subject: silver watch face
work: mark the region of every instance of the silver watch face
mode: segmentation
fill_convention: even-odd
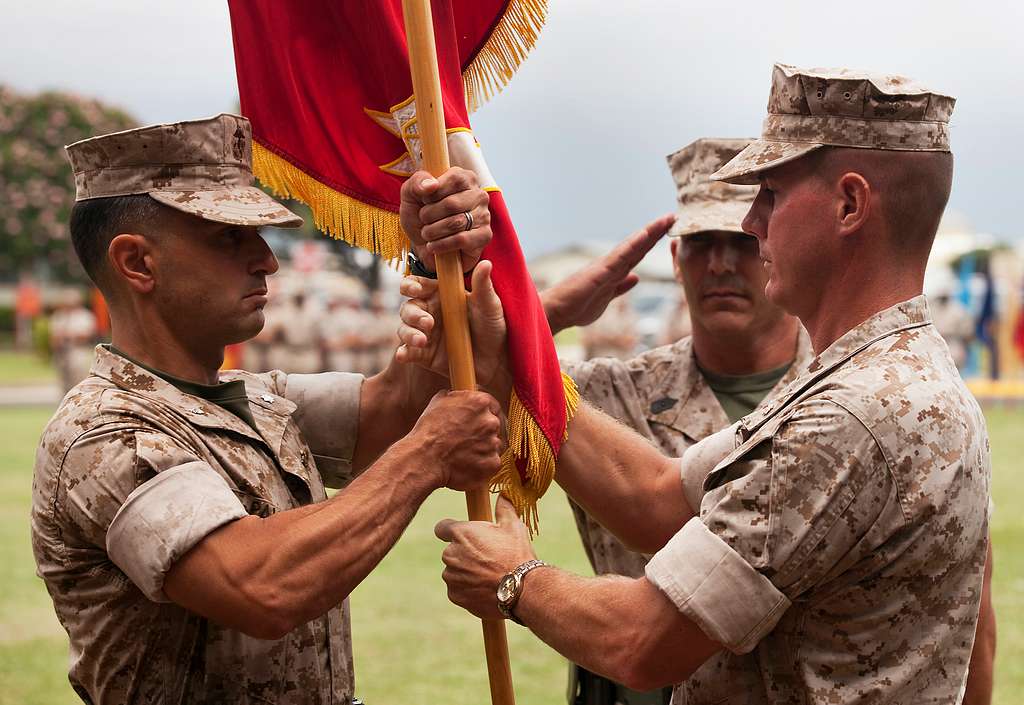
[[[497,591],[497,598],[500,603],[507,603],[515,597],[517,580],[515,574],[509,574],[504,577],[499,584]]]

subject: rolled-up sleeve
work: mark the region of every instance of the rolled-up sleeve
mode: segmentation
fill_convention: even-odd
[[[215,530],[232,521],[247,516],[246,510],[221,476],[204,462],[195,461],[163,471],[131,492],[112,520],[106,535],[106,548],[110,558],[151,601],[169,602],[163,591],[163,585],[166,574],[178,559]]]
[[[646,578],[665,593],[681,612],[699,626],[708,637],[735,653],[746,653],[753,649],[762,638],[773,629],[790,605],[788,598],[695,516],[650,560],[646,568]]]
[[[902,516],[886,461],[871,433],[852,412],[832,401],[820,399],[801,402],[772,435],[754,436],[740,454],[705,477],[699,517],[689,521],[650,562],[645,575],[709,636],[736,653],[748,652],[773,629],[791,603],[834,577],[837,571],[871,555],[883,539],[902,527]],[[687,496],[697,493],[692,482]]]
[[[224,480],[184,442],[158,429],[127,425],[126,419],[95,428],[79,437],[66,452],[59,473],[58,489],[54,508],[63,527],[97,547],[104,548],[112,562],[152,601],[166,601],[162,588],[165,574],[175,561],[215,529],[232,520],[246,516],[247,512]]]
[[[690,508],[696,513],[700,508],[704,492],[704,482],[717,463],[736,447],[737,423],[707,437],[686,449],[681,459],[681,480],[685,497]]]
[[[325,485],[334,488],[342,487],[354,478],[352,462],[359,429],[359,412],[363,375],[340,372],[329,372],[318,374],[287,374],[283,395],[297,406],[293,417],[311,451]]]

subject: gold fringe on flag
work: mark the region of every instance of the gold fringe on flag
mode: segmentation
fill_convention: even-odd
[[[463,72],[464,89],[468,111],[474,112],[506,86],[535,44],[544,25],[548,9],[547,0],[509,0],[507,7],[482,48]]]
[[[408,238],[401,227],[399,214],[361,202],[322,183],[273,152],[253,141],[253,172],[260,180],[280,198],[293,198],[307,204],[312,211],[316,227],[335,238],[379,255],[393,264],[404,260],[409,248]]]
[[[516,511],[533,535],[538,531],[538,518],[537,503],[547,490],[555,476],[556,459],[551,447],[536,421],[529,413],[513,390],[510,400],[506,426],[508,438],[508,446],[502,456],[502,468],[491,482],[491,491],[503,493],[514,506]],[[568,437],[568,424],[576,412],[580,397],[574,381],[562,372],[566,403],[566,429],[562,440]],[[524,485],[517,466],[517,460],[526,460],[526,481]]]

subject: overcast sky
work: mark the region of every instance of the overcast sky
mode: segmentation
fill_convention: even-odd
[[[1024,121],[1024,3],[1008,0],[949,1],[865,0],[858,2],[788,1],[783,3],[674,0],[550,0],[549,20],[537,47],[507,89],[474,116],[474,127],[495,176],[501,184],[528,255],[583,239],[611,241],[674,206],[674,192],[664,156],[701,136],[755,136],[764,116],[772,62],[847,67],[902,73],[959,98],[952,120],[952,141],[957,163],[951,206],[978,230],[1006,239],[1024,238],[1018,207]],[[95,96],[128,110],[142,122],[161,122],[200,117],[232,109],[237,96],[226,3],[215,0],[138,1],[0,0],[4,29],[0,49],[0,81],[23,91],[59,89]]]

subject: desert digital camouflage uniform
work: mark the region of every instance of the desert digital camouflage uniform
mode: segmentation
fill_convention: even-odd
[[[222,114],[208,119],[149,126],[79,141],[67,147],[76,183],[76,200],[127,195],[146,194],[158,202],[189,214],[216,221],[241,225],[299,227],[303,220],[253,185],[254,178],[251,169],[252,130],[249,121],[241,116]]]
[[[567,369],[585,399],[655,443],[669,457],[680,457],[687,448],[711,434],[728,426],[730,421],[697,364],[690,337],[685,337],[668,345],[653,349],[627,360],[600,358],[577,364]],[[743,232],[741,224],[758,190],[751,186],[710,181],[709,177],[751,143],[750,139],[723,139],[703,138],[696,141],[668,156],[667,160],[677,191],[677,214],[668,237],[683,237],[709,231]],[[626,549],[619,541],[570,500],[584,546],[596,575],[612,573],[635,577],[643,576],[646,557]],[[791,381],[811,355],[809,340],[801,327],[793,364],[775,387],[779,390]]]
[[[949,121],[955,102],[953,97],[932,91],[906,77],[888,74],[872,74],[844,69],[805,69],[775,63],[766,117],[760,139],[754,141],[715,175],[714,179],[733,184],[758,184],[759,173],[828,146],[897,151],[949,152]]]
[[[645,574],[712,638],[728,648],[731,697],[743,703],[888,703],[955,702],[963,685],[973,643],[985,558],[990,453],[982,413],[958,376],[945,344],[932,325],[923,296],[885,310],[840,338],[813,361],[795,383],[739,423],[693,446],[682,458],[683,482],[688,501],[700,511],[648,564]],[[700,672],[677,688],[676,702],[702,702]]]
[[[934,328],[923,295],[882,310],[835,341],[784,392],[733,426],[691,447],[682,457],[682,480],[688,503],[700,511],[649,562],[644,573],[683,613],[731,654],[729,693],[714,702],[855,704],[956,703],[962,698],[977,620],[986,552],[990,462],[984,417],[957,373],[947,347]],[[901,78],[776,66],[769,109],[764,135],[715,175],[733,181],[752,182],[760,171],[828,143],[882,149],[949,150],[941,138],[953,101]],[[701,679],[692,678],[676,688],[676,702],[700,702]]]
[[[598,358],[573,365],[567,370],[576,382],[582,396],[591,404],[635,430],[653,443],[668,457],[680,457],[692,445],[731,425],[728,417],[697,365],[691,338],[687,337],[675,343],[647,351],[627,361],[610,358]],[[642,578],[648,557],[628,549],[570,499],[579,532],[595,575],[615,574]],[[793,364],[762,403],[766,403],[798,376],[813,356],[806,333],[801,327]]]
[[[324,486],[340,487],[350,479],[362,377],[343,373],[317,375],[253,374],[237,371],[222,373],[221,381],[243,380],[256,429],[219,405],[185,393],[101,345],[90,376],[71,391],[44,432],[37,455],[32,510],[33,545],[38,567],[71,640],[70,680],[80,694],[90,693],[97,703],[348,703],[354,688],[347,601],[275,642],[255,639],[202,618],[170,602],[161,588],[166,573],[176,560],[216,528],[247,515],[265,516],[326,499]]]
[[[353,676],[347,601],[275,641],[256,639],[203,618],[169,601],[162,588],[166,573],[179,558],[217,528],[247,515],[263,516],[325,500],[325,486],[341,486],[351,478],[362,376],[349,374],[299,375],[224,372],[219,381],[245,387],[231,390],[252,421],[191,393],[100,345],[90,375],[68,393],[44,431],[37,453],[33,482],[32,539],[37,566],[70,639],[70,682],[84,701],[99,705],[131,703],[220,703],[351,704]],[[164,204],[209,220],[242,225],[298,226],[302,220],[252,186],[250,124],[242,117],[222,115],[210,119],[149,127],[86,140],[67,148],[79,188],[77,200],[144,193]]]
[[[698,365],[690,336],[643,353],[628,360],[600,358],[576,364],[568,369],[586,401],[640,433],[669,457],[681,457],[689,447],[732,423]],[[669,237],[682,237],[708,231],[742,232],[741,223],[756,194],[756,188],[708,181],[710,176],[751,142],[747,139],[700,139],[667,157],[677,189],[678,212]],[[625,547],[617,538],[570,500],[578,531],[595,575],[615,574],[642,578],[648,557]],[[718,702],[718,692],[728,695],[731,687],[731,654],[725,653],[708,660],[693,677],[700,685],[699,698],[692,702]],[[813,357],[807,332],[800,327],[792,364],[761,403],[768,403],[804,370]]]

